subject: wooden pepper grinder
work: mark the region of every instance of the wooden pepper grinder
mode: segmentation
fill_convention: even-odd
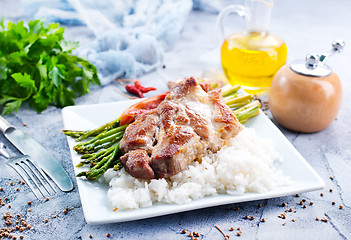
[[[308,133],[321,131],[331,124],[335,119],[339,110],[342,98],[342,87],[339,77],[325,63],[326,59],[333,54],[342,52],[345,44],[343,41],[334,41],[330,52],[321,55],[313,54],[308,54],[304,61],[297,61],[289,65],[283,66],[276,74],[273,79],[269,99],[270,110],[275,120],[282,126],[295,131]]]

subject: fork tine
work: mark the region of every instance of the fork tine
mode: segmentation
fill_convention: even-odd
[[[27,158],[26,160],[32,164],[32,165],[40,174],[48,184],[50,186],[54,193],[56,193],[56,190],[55,189],[49,180],[45,172],[39,167],[37,167],[37,166],[32,160]],[[39,178],[41,183],[42,183],[47,192],[50,194],[50,191],[49,193],[48,189],[42,180]]]
[[[40,190],[43,194],[42,187],[41,189],[40,186],[39,186],[40,183],[49,195],[51,194],[47,187],[45,185],[41,178],[33,168],[34,167],[30,166],[31,165],[27,163],[30,162],[27,157],[26,159],[25,159],[20,162],[23,163],[31,172],[39,182],[39,183],[36,181],[32,178],[33,182],[35,182],[35,184],[39,189],[39,192]],[[42,195],[45,197],[45,194]],[[32,163],[30,164],[32,165],[34,164]],[[35,168],[37,169],[36,166]]]
[[[23,169],[23,170],[32,181],[36,187],[42,195],[44,198],[45,196],[45,195],[42,190],[35,178],[38,179],[39,179],[36,173],[35,174],[34,171],[29,167],[28,166],[28,165],[24,163],[23,159],[21,162],[22,163],[30,170],[28,170],[20,164],[18,163],[15,164],[17,165]],[[34,175],[36,177],[30,177]]]
[[[41,198],[39,197],[34,189],[33,185],[31,183],[27,177],[20,171],[14,166],[17,165],[22,169],[23,172],[23,168],[17,163],[13,164],[8,163],[8,165],[12,167],[20,176],[25,182],[30,189],[33,193],[36,198],[39,199]]]

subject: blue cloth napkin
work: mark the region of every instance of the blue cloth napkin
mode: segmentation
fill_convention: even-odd
[[[37,0],[26,0],[28,14],[32,14],[34,19],[45,19],[46,21],[57,22],[66,25],[85,25],[94,33],[96,37],[94,41],[78,48],[76,53],[80,56],[85,58],[95,65],[97,68],[100,79],[103,85],[107,84],[117,78],[135,78],[154,69],[159,65],[162,58],[162,54],[174,46],[186,21],[188,15],[192,8],[193,2],[189,0],[121,0],[117,1],[111,0],[53,0],[49,1]]]

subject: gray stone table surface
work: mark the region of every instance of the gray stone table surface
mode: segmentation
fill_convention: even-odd
[[[346,43],[345,52],[328,60],[333,69],[339,76],[343,85],[343,102],[337,118],[326,130],[312,134],[303,134],[289,131],[277,125],[288,139],[325,181],[326,185],[324,190],[302,193],[300,197],[289,196],[257,201],[215,207],[141,220],[114,224],[88,225],[84,218],[70,154],[66,139],[60,130],[64,127],[60,108],[50,107],[39,115],[24,105],[16,114],[4,116],[9,122],[30,135],[55,156],[74,181],[74,191],[67,193],[60,192],[50,197],[49,201],[37,200],[25,185],[19,183],[20,178],[6,163],[5,159],[0,157],[0,197],[6,204],[0,207],[0,213],[21,214],[26,221],[32,225],[32,229],[23,232],[24,239],[89,239],[89,233],[95,239],[106,239],[107,232],[111,235],[110,239],[191,239],[187,234],[181,234],[182,230],[198,232],[201,239],[224,239],[223,235],[213,226],[218,226],[233,239],[351,239],[351,189],[350,185],[351,163],[351,66],[351,1],[345,0],[330,1],[326,0],[291,1],[281,0],[275,2],[271,22],[270,31],[284,39],[288,47],[288,61],[304,57],[306,53],[328,50],[333,39],[343,39]],[[192,12],[175,47],[164,55],[163,64],[156,70],[140,78],[145,85],[156,85],[160,93],[167,89],[167,81],[188,76],[209,76],[220,69],[218,47],[216,43],[215,30],[216,15],[204,12]],[[77,105],[117,101],[125,99],[116,89],[123,90],[119,83],[115,82],[104,87],[92,89],[91,93],[77,100]],[[20,1],[0,1],[0,14],[5,14],[11,19],[20,20],[21,5]],[[67,28],[66,35],[67,39],[88,42],[94,36],[84,27]],[[0,141],[5,143],[13,154],[17,152],[1,133]],[[297,213],[287,213],[287,219],[277,217],[290,207]],[[241,228],[242,237],[235,236],[237,231],[229,231],[230,227]],[[298,204],[306,198],[306,209]],[[328,222],[316,221],[316,217],[320,218],[325,217]],[[254,220],[243,219],[245,215],[254,216]],[[69,208],[67,214],[62,213],[65,208]],[[0,228],[3,227],[4,221],[0,221]],[[287,207],[281,207],[282,203],[286,203]],[[31,200],[31,207],[26,203]],[[263,217],[267,222],[260,222]]]

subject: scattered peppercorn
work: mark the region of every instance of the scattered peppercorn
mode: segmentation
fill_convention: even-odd
[[[239,209],[241,208],[237,206],[235,209],[237,211],[241,210]]]
[[[232,231],[236,230],[232,227],[228,230]]]
[[[19,188],[16,188],[16,191],[19,191]]]
[[[333,180],[334,180],[333,176],[330,176],[330,179]]]
[[[252,216],[251,215],[250,220],[254,220],[255,218],[256,217]]]
[[[33,203],[30,201],[28,201],[28,205],[31,205]]]
[[[49,201],[49,197],[46,197],[46,201]]]
[[[56,215],[51,216],[54,218],[55,218],[58,216]]]
[[[322,216],[321,221],[326,222],[328,222],[328,219],[327,219],[323,217]]]
[[[66,207],[63,211],[64,214],[66,215],[68,213],[68,209]]]
[[[108,232],[106,235],[106,237],[110,237],[111,236]]]
[[[13,186],[15,184],[12,182],[10,182],[10,186]]]
[[[286,207],[288,205],[285,203],[286,202],[282,203],[282,207]]]
[[[333,189],[329,189],[329,192],[333,192]]]
[[[239,232],[238,231],[237,236],[241,236],[242,234],[243,233]]]
[[[291,208],[287,211],[292,212],[294,210]]]
[[[302,202],[306,202],[306,199],[302,199]]]
[[[298,194],[294,195],[297,197],[300,197],[300,195]]]
[[[262,204],[260,202],[258,205],[258,208],[261,208],[262,206]]]
[[[10,199],[7,197],[5,197],[5,201],[8,201]]]
[[[266,220],[267,219],[263,218],[262,217],[261,222],[265,222]]]
[[[22,235],[19,236],[20,239],[24,239],[24,236]]]
[[[305,205],[304,204],[301,200],[299,204],[301,205]]]
[[[47,219],[45,219],[45,223],[48,223],[49,220]]]
[[[193,236],[198,237],[200,237],[200,234],[196,232],[193,232]]]
[[[339,209],[343,209],[343,206],[341,205],[339,205]]]
[[[182,234],[186,234],[187,232],[187,230],[185,228],[182,232]]]
[[[337,204],[333,201],[332,204],[333,205]]]
[[[249,216],[247,215],[243,218],[248,219],[249,219]]]
[[[306,205],[303,205],[303,208],[306,208]]]
[[[310,204],[311,205],[315,204],[311,201]]]
[[[321,193],[320,192],[320,196],[323,196],[325,194]]]
[[[3,188],[1,186],[0,191],[3,191]]]
[[[92,238],[92,235],[90,233],[88,237],[91,238]]]

